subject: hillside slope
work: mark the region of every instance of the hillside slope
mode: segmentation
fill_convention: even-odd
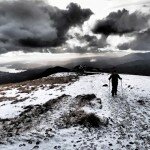
[[[79,76],[73,73],[60,73],[36,80],[16,84],[12,84],[1,86],[0,91],[0,150],[16,150],[23,149],[21,150],[36,149],[45,150],[49,149],[51,150],[55,149],[64,150],[100,150],[98,149],[107,150],[111,149],[116,150],[139,149],[146,150],[150,149],[150,101],[149,102],[150,94],[150,77],[143,76],[121,75],[123,81],[122,90],[120,82],[119,84],[118,97],[111,98],[108,80],[109,74],[101,74],[85,76]]]

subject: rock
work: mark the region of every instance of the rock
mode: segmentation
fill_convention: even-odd
[[[126,147],[127,148],[129,149],[131,146],[127,144]]]
[[[0,141],[0,145],[6,145],[7,143],[3,141]]]
[[[49,138],[44,138],[44,141],[49,141]]]
[[[103,87],[108,87],[108,84],[104,84]]]
[[[32,105],[30,105],[23,108],[26,109],[30,110],[35,107]]]
[[[134,142],[129,142],[129,144],[134,144]]]
[[[100,98],[97,99],[97,100],[99,104],[102,104],[102,102]]]
[[[37,140],[36,145],[38,145],[42,142],[40,141],[38,141]]]
[[[53,129],[50,128],[46,129],[45,133],[46,132],[47,133],[48,132],[52,132],[52,130]]]
[[[5,119],[0,118],[0,122],[4,123],[10,121],[11,121],[11,120],[7,118]]]
[[[31,149],[38,149],[40,147],[36,145],[37,146],[35,146]]]
[[[141,105],[145,105],[145,102],[142,100],[138,100],[137,102]]]
[[[8,137],[12,137],[14,135],[12,133],[8,133],[7,135]]]
[[[25,144],[20,144],[19,147],[26,146]]]
[[[28,123],[32,122],[32,119],[30,118],[26,118],[25,122]]]
[[[142,127],[144,130],[148,130],[149,128],[150,127],[146,124],[142,125]]]
[[[32,140],[27,140],[28,144],[32,144]]]

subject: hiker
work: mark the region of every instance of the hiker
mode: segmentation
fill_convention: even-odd
[[[112,85],[112,96],[117,95],[118,79],[122,80],[122,79],[117,73],[115,69],[109,78],[110,81],[111,79]]]

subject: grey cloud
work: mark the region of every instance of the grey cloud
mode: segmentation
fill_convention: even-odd
[[[108,44],[106,40],[107,38],[106,36],[102,36],[101,38],[96,37],[98,36],[91,35],[87,35],[87,34],[83,36],[82,36],[78,34],[76,34],[76,38],[82,42],[87,43],[83,46],[77,46],[73,48],[70,49],[69,46],[67,51],[69,52],[72,51],[70,52],[84,53],[88,52],[91,53],[95,53],[99,52],[99,48],[103,48],[107,46]]]
[[[11,50],[24,47],[52,47],[59,46],[67,40],[67,33],[71,26],[78,26],[82,25],[85,21],[87,21],[92,14],[92,11],[89,9],[83,9],[78,5],[73,3],[69,4],[66,10],[62,10],[56,7],[48,5],[48,4],[42,1],[28,0],[26,0],[22,1],[19,0],[15,1],[10,1],[0,2],[0,47],[2,47],[8,50]],[[3,50],[0,51],[1,52],[3,52]]]
[[[103,48],[108,45],[107,40],[106,42],[107,37],[106,36],[102,36],[101,38],[96,37],[98,36],[90,35],[82,35],[78,33],[73,34],[75,35],[69,35],[70,40],[71,39],[75,39],[80,41],[83,45],[81,47],[80,43],[78,46],[75,46],[73,47],[68,44],[64,44],[58,47],[52,47],[48,49],[44,50],[44,52],[49,51],[47,52],[56,53],[62,53],[66,52],[71,53],[95,53],[99,52],[99,48]],[[41,51],[42,53],[43,49],[39,49],[39,51]]]
[[[148,27],[150,25],[148,24],[150,17],[150,15],[146,14],[144,14],[140,12],[129,13],[129,11],[125,9],[121,10],[118,10],[120,11],[110,13],[107,17],[102,20],[98,20],[92,30],[94,34],[103,34],[107,36],[112,34],[123,35],[121,34],[131,33],[135,31],[139,31]]]
[[[87,43],[85,47],[90,48],[95,50],[99,48],[103,48],[108,45],[107,40],[106,42],[107,38],[106,36],[102,36],[101,38],[96,37],[98,36],[92,35],[88,35],[88,34],[81,36],[83,35],[76,34],[76,38],[80,41],[85,42]]]
[[[88,42],[88,46],[90,47],[101,48],[106,47],[104,46],[108,45],[106,39],[108,38],[106,36],[102,36],[99,40],[96,36],[85,35],[84,37],[87,42]]]
[[[118,46],[119,49],[124,50],[130,49],[137,50],[146,50],[150,51],[150,29],[146,29],[148,30],[141,32],[137,34],[136,35],[135,39],[133,41],[126,43],[124,43]]]

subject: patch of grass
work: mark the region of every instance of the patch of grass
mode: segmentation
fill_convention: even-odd
[[[108,124],[108,119],[106,118],[100,118],[96,115],[94,113],[90,113],[88,114],[83,111],[74,111],[72,112],[68,115],[64,115],[63,117],[63,121],[67,128],[68,127],[76,125],[82,125],[86,127],[92,127],[96,128],[102,126],[107,126]]]
[[[17,99],[12,102],[11,104],[16,104],[20,102],[22,102],[28,99],[30,97],[25,97],[27,98],[23,98],[18,100]]]
[[[17,99],[17,97],[0,97],[0,102],[7,101],[16,101]]]
[[[96,98],[95,94],[88,94],[86,95],[80,95],[76,96],[77,102],[78,100],[78,105],[81,107],[85,106],[85,105],[90,103],[90,102]]]

